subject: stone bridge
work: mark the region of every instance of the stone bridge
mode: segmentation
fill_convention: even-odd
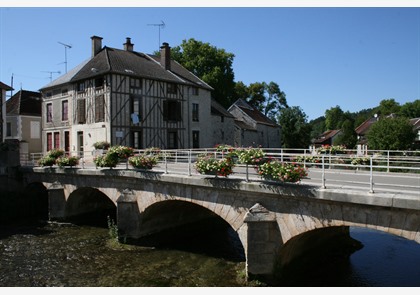
[[[28,168],[22,169],[22,180],[26,186],[32,183],[42,183],[48,191],[50,220],[65,220],[73,216],[90,213],[104,209],[112,209],[116,211],[118,231],[121,237],[136,239],[208,218],[216,217],[227,223],[236,233],[242,245],[246,262],[246,272],[248,276],[267,276],[271,274],[276,263],[286,265],[300,250],[299,240],[303,243],[308,242],[308,234],[324,230],[331,237],[351,226],[363,227],[386,232],[420,243],[420,198],[416,196],[359,192],[340,189],[322,189],[308,185],[296,184],[283,184],[264,182],[247,182],[235,179],[180,175],[173,175],[155,172],[144,172],[132,170],[104,169],[46,168]],[[287,244],[293,244],[293,251],[283,251]]]

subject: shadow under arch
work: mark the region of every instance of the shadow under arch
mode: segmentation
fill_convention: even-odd
[[[108,217],[114,221],[116,220],[117,211],[116,206],[109,197],[99,190],[94,188],[86,187],[75,189],[69,196],[66,203],[65,212],[66,220],[77,225],[89,225],[101,227],[108,227]]]
[[[303,286],[317,286],[316,276],[317,272],[321,276],[326,274],[319,273],[319,269],[329,264],[339,263],[347,266],[350,255],[363,248],[363,244],[359,241],[351,237],[349,226],[332,226],[310,230],[294,237],[285,243],[281,248],[277,257],[273,274],[273,285],[286,287]]]
[[[222,218],[210,210],[199,205],[190,202],[178,200],[165,200],[151,205],[145,211],[141,213],[141,228],[147,228],[148,233],[141,238],[130,242],[138,245],[159,248],[180,250],[225,259],[231,261],[240,262],[245,261],[245,254],[243,246],[236,231]]]

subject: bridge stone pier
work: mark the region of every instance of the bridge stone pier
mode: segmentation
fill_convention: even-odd
[[[298,240],[308,233],[326,230],[343,233],[343,227],[355,226],[369,228],[386,232],[420,243],[420,196],[407,196],[395,194],[370,194],[363,192],[327,189],[298,184],[282,184],[266,182],[246,182],[240,179],[168,174],[119,169],[84,169],[42,168],[38,167],[21,170],[25,185],[35,182],[42,182],[47,189],[49,196],[50,219],[64,220],[78,214],[85,214],[103,207],[115,206],[119,236],[127,238],[136,239],[211,217],[220,218],[234,230],[242,244],[246,261],[246,272],[248,276],[270,276],[277,264],[284,265],[297,254],[280,255],[286,244],[298,245]],[[97,200],[98,194],[107,200],[107,205],[101,205]]]

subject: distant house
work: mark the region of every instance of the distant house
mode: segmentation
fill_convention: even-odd
[[[281,147],[281,127],[242,99],[239,99],[228,108],[228,112],[235,117],[235,128],[234,145],[239,147],[260,146],[267,148],[277,148]]]
[[[355,129],[356,135],[357,133],[358,144],[365,145],[367,144],[367,137],[366,137],[369,130],[372,125],[373,124],[378,121],[379,117],[375,115],[375,116],[366,120],[361,124],[357,127]]]
[[[90,58],[54,81],[40,89],[43,99],[43,152],[56,148],[86,156],[93,151],[93,143],[100,141],[106,141],[113,145],[124,145],[139,149],[153,147],[167,149],[201,147],[210,147],[214,144],[211,109],[211,87],[172,59],[169,45],[164,42],[161,48],[159,57],[135,51],[130,38],[126,38],[123,49],[102,47],[102,38],[94,35],[91,39],[92,49]]]
[[[4,141],[6,132],[6,123],[5,125],[6,119],[6,91],[14,90],[13,89],[13,88],[1,82],[0,83],[0,100],[1,104],[0,111],[0,143]]]
[[[227,145],[234,146],[235,130],[235,119],[224,107],[219,104],[216,100],[212,99],[211,104],[211,108],[212,132],[213,130],[212,139],[212,146],[215,146],[219,144],[223,144]]]
[[[42,112],[41,108],[42,104],[41,94],[42,93],[24,90],[20,90],[9,99],[6,103],[6,133],[5,140],[15,140],[21,143],[21,154],[36,153],[42,153],[42,148],[41,132],[42,118],[41,119]]]
[[[342,134],[341,130],[328,130],[321,134],[320,136],[313,140],[313,144],[316,148],[325,145],[335,145],[335,142],[338,137]]]

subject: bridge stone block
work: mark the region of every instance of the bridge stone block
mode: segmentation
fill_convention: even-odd
[[[136,239],[139,238],[140,229],[139,231],[140,217],[139,210],[137,202],[137,198],[133,191],[125,189],[117,200],[117,221],[118,233],[120,238],[125,237]]]
[[[64,188],[59,182],[54,182],[48,188],[49,216],[49,220],[64,220],[66,217],[65,213],[66,203]]]

